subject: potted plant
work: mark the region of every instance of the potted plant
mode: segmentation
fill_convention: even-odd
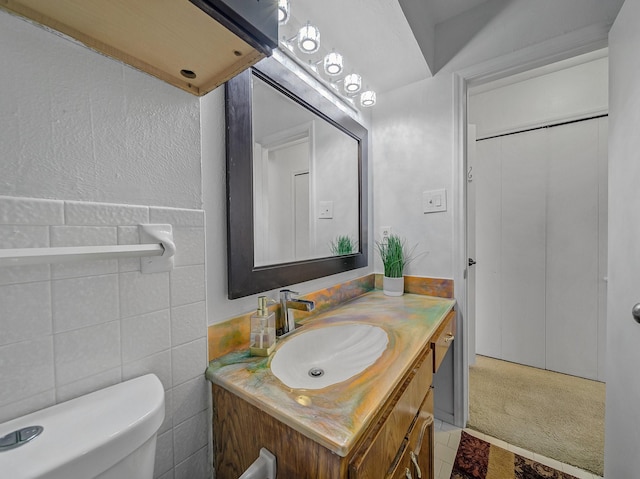
[[[379,253],[384,266],[383,289],[385,295],[392,296],[402,296],[404,292],[404,269],[413,259],[413,253],[416,246],[408,250],[406,246],[406,240],[396,235],[392,234],[388,238],[386,242],[380,242],[376,241],[376,247]]]
[[[334,242],[333,239],[330,243],[330,248],[332,255],[337,256],[345,255],[355,253],[357,246],[357,241],[353,240],[350,236],[344,235],[339,235]]]

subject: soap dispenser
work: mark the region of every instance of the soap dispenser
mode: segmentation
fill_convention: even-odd
[[[275,312],[269,312],[268,307],[268,300],[266,296],[259,296],[258,301],[258,309],[251,317],[250,350],[252,356],[269,356],[273,351],[275,347],[276,341]]]

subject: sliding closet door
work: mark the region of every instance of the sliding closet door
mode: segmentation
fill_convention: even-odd
[[[607,119],[595,119],[565,125],[509,135],[477,142],[476,181],[476,323],[477,353],[523,364],[604,381],[604,368],[606,277],[606,145]]]
[[[545,272],[546,200],[545,196],[547,175],[546,159],[547,143],[547,130],[536,130],[519,134],[502,137],[502,193],[501,244],[502,345],[503,359],[541,368],[545,368]]]
[[[547,221],[546,302],[546,331],[547,369],[593,379],[598,378],[599,252],[599,120],[595,119],[556,127],[549,129],[549,168]]]
[[[538,367],[545,368],[545,249],[546,131],[539,130],[520,134],[490,139],[477,142],[476,173],[473,180],[476,184],[476,247],[478,263],[476,267],[476,353]]]

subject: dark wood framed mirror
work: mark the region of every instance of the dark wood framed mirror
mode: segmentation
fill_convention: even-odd
[[[368,130],[334,103],[277,60],[270,56],[227,82],[225,86],[226,128],[228,298],[233,299],[367,266],[368,262],[367,190]],[[264,197],[265,191],[256,175],[262,163],[255,163],[254,156],[267,159],[266,140],[255,140],[256,129],[272,129],[263,136],[271,138],[271,144],[282,145],[281,132],[272,132],[280,117],[290,120],[286,132],[295,131],[297,136],[289,143],[299,145],[301,132],[308,131],[313,135],[303,150],[311,152],[312,164],[306,176],[311,178],[309,206],[299,206],[301,197],[292,192],[289,201]],[[289,241],[289,226],[274,225],[268,239],[265,226],[277,223],[275,214],[282,216],[295,215],[297,224],[310,225],[312,249],[303,244],[301,248]],[[308,119],[295,118],[301,111],[288,112],[272,103],[262,113],[254,99],[254,90],[277,94],[279,104],[288,103],[304,111]],[[351,253],[335,253],[329,246],[328,234],[335,238],[336,230],[354,239],[355,247]],[[317,147],[326,130],[340,138],[339,143],[348,143],[347,153],[337,152],[333,144],[329,147]],[[298,213],[280,212],[277,206],[290,203],[309,219],[298,220]],[[341,194],[352,189],[340,186],[342,165],[347,165],[343,178],[354,186],[347,200]],[[347,223],[338,223],[342,214],[351,209]],[[280,253],[272,253],[263,258],[262,251],[279,249]],[[325,184],[332,184],[333,192],[328,194],[323,189]],[[328,170],[322,183],[319,178],[321,169]],[[258,118],[270,128],[258,128]],[[342,225],[339,230],[328,228],[333,223]],[[293,257],[287,257],[288,250],[296,250]],[[334,161],[328,168],[326,161]],[[264,203],[272,204],[269,210]],[[272,217],[262,217],[270,212]],[[349,156],[343,162],[342,155]],[[278,190],[289,190],[288,186]]]

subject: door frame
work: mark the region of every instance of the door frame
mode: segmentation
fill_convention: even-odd
[[[608,47],[608,28],[603,28],[583,29],[471,66],[453,72],[454,151],[453,178],[454,223],[453,234],[453,265],[454,295],[458,304],[457,326],[459,332],[453,346],[454,362],[454,424],[458,427],[466,427],[469,411],[469,351],[468,304],[467,297],[468,291],[467,276],[468,272],[467,195],[467,121],[468,89],[472,87],[596,50]]]

